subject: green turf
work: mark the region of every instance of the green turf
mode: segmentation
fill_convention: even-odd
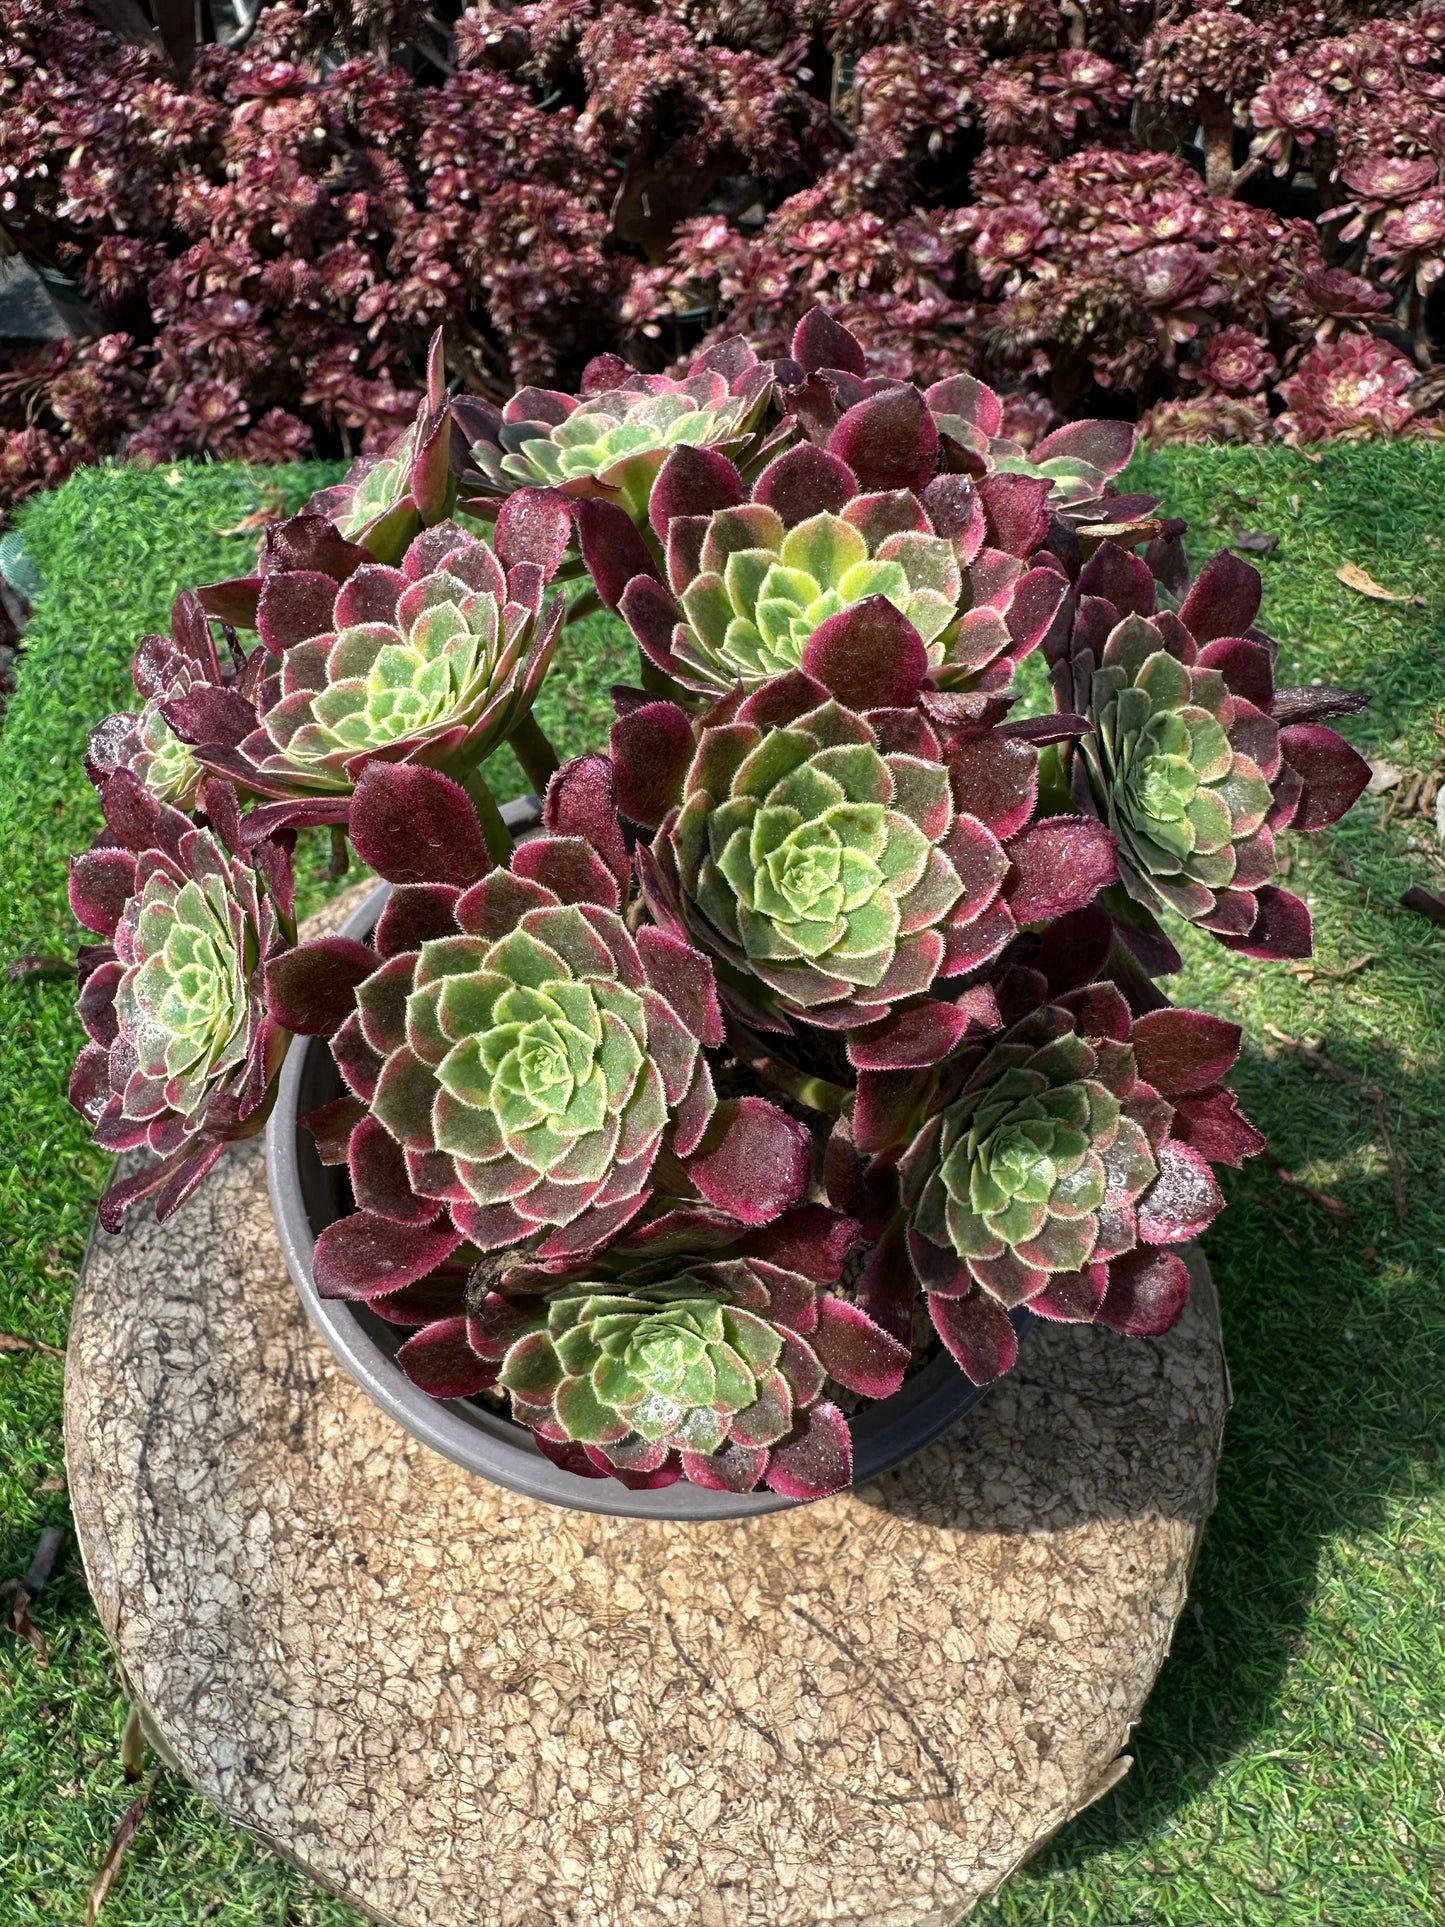
[[[1258,1167],[1229,1182],[1232,1209],[1207,1241],[1222,1293],[1236,1396],[1211,1524],[1176,1647],[1133,1742],[1134,1772],[978,1912],[989,1927],[1205,1927],[1206,1923],[1405,1927],[1445,1915],[1445,1831],[1439,1791],[1445,1740],[1445,1516],[1434,1433],[1445,1405],[1445,1199],[1438,1120],[1445,1111],[1445,934],[1394,907],[1408,883],[1445,887],[1434,827],[1420,817],[1381,828],[1382,801],[1369,800],[1351,823],[1293,852],[1292,883],[1313,901],[1322,965],[1373,960],[1353,976],[1306,985],[1283,966],[1241,965],[1192,940],[1182,996],[1244,1021],[1251,1038],[1239,1079],[1248,1106],[1290,1171],[1351,1208],[1344,1230]],[[0,746],[0,957],[67,950],[76,935],[63,902],[63,856],[90,834],[95,809],[76,760],[87,724],[122,693],[132,641],[161,620],[174,587],[245,565],[250,541],[213,537],[256,504],[260,479],[234,470],[185,468],[151,475],[87,472],[28,509],[23,530],[46,581]],[[1362,681],[1378,692],[1374,711],[1344,726],[1357,743],[1409,770],[1445,757],[1430,711],[1445,695],[1445,449],[1335,448],[1318,463],[1290,452],[1168,450],[1140,463],[1133,476],[1191,519],[1196,560],[1242,528],[1279,534],[1279,551],[1264,561],[1266,626],[1281,639],[1285,679]],[[0,1637],[0,1923],[79,1922],[91,1875],[127,1797],[116,1759],[123,1706],[111,1661],[73,1565],[46,1593],[36,1613],[53,1645],[49,1671]],[[65,984],[41,979],[0,990],[0,1329],[62,1345],[69,1294],[103,1168],[62,1099],[75,1034]],[[218,1819],[177,1782],[165,1778],[103,1917],[121,1927],[341,1927],[355,1917]],[[42,1525],[62,1523],[59,1362],[35,1353],[0,1355],[0,1578],[22,1572]],[[541,713],[568,750],[606,719],[604,685],[627,666],[613,630],[593,626],[589,667],[553,678]],[[1334,579],[1345,560],[1429,606],[1367,602]],[[1407,1218],[1397,1224],[1371,1084],[1381,1086],[1385,1128],[1408,1174]],[[1262,1028],[1320,1043],[1347,1082],[1314,1072]],[[307,478],[283,477],[293,503]]]

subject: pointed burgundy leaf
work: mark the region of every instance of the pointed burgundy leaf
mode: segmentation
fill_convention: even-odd
[[[858,478],[841,458],[805,441],[784,452],[765,468],[754,486],[752,500],[773,509],[789,528],[821,512],[838,513],[858,492]]]
[[[708,1202],[731,1212],[745,1224],[760,1225],[800,1200],[808,1186],[812,1157],[812,1139],[806,1127],[761,1097],[746,1096],[725,1100],[718,1105],[697,1152],[685,1164],[690,1179]]]
[[[962,1299],[929,1294],[928,1307],[936,1332],[971,1382],[977,1385],[988,1385],[1013,1368],[1018,1352],[1017,1336],[1007,1313],[999,1303],[976,1288]]]
[[[791,344],[792,357],[806,373],[811,374],[821,369],[838,369],[861,378],[867,374],[866,355],[856,336],[822,308],[814,307],[807,312],[795,328]]]
[[[257,627],[262,643],[276,655],[309,638],[327,633],[332,629],[337,584],[331,577],[315,570],[267,576],[262,588],[258,606]]]
[[[696,749],[693,726],[687,715],[677,704],[658,700],[631,711],[611,725],[610,740],[619,808],[626,817],[648,828],[658,828],[670,810],[682,802],[684,780]]]
[[[310,941],[271,959],[264,968],[268,1007],[284,1028],[298,1035],[332,1035],[356,1010],[355,988],[377,969],[377,955],[370,947],[339,935]]]
[[[980,478],[976,485],[985,513],[988,544],[1012,556],[1027,558],[1041,545],[1048,531],[1049,517],[1046,504],[1053,486],[1047,478],[1000,472]]]
[[[445,883],[464,889],[485,875],[492,866],[473,806],[461,786],[436,771],[414,765],[373,762],[365,768],[350,806],[350,837],[360,859],[392,883]]]
[[[1200,1012],[1169,1008],[1145,1014],[1135,1022],[1130,1038],[1139,1074],[1167,1097],[1197,1093],[1219,1082],[1228,1072],[1237,1058],[1242,1032],[1238,1025]]]
[[[1254,622],[1262,597],[1262,580],[1258,571],[1226,549],[1219,552],[1201,569],[1179,610],[1180,620],[1200,644],[1224,637],[1243,637]]]
[[[493,546],[500,561],[508,571],[525,562],[539,567],[548,581],[560,564],[570,541],[572,529],[571,503],[558,491],[542,488],[520,488],[508,497],[498,511]]]
[[[639,574],[661,580],[660,572],[642,535],[619,504],[592,498],[581,498],[572,504],[584,564],[604,606],[615,611],[629,582]]]
[[[462,1235],[445,1220],[423,1227],[403,1226],[361,1209],[324,1228],[317,1240],[312,1271],[318,1293],[324,1297],[363,1299],[396,1291],[426,1276],[456,1250]]]
[[[1003,891],[1015,920],[1021,925],[1055,917],[1090,903],[1097,892],[1117,878],[1116,839],[1102,823],[1079,816],[1045,818],[1007,845],[1012,867]]]
[[[1028,1301],[1030,1313],[1059,1322],[1086,1323],[1094,1321],[1108,1287],[1108,1267],[1099,1263],[1076,1272],[1050,1274],[1049,1284],[1044,1291]]]
[[[1138,1204],[1138,1235],[1145,1244],[1171,1244],[1200,1234],[1213,1220],[1225,1202],[1207,1161],[1195,1150],[1171,1138],[1154,1149],[1160,1173]]]
[[[850,1390],[872,1399],[888,1398],[901,1387],[911,1353],[910,1347],[883,1329],[858,1306],[826,1294],[818,1299],[818,1323],[808,1339],[830,1377]]]
[[[664,996],[692,1034],[706,1048],[720,1047],[724,1040],[723,1018],[718,1001],[713,969],[709,959],[678,937],[653,925],[643,925],[637,932],[636,942],[649,983]]]
[[[1265,885],[1255,892],[1257,912],[1255,923],[1246,936],[1220,936],[1216,939],[1226,947],[1241,954],[1263,960],[1308,959],[1312,950],[1312,924],[1309,910],[1301,899],[1273,885]]]
[[[1104,599],[1122,616],[1132,613],[1151,616],[1155,606],[1155,582],[1150,570],[1140,558],[1110,541],[1104,541],[1085,566],[1077,583],[1079,595]]]
[[[615,775],[609,757],[590,751],[563,764],[550,779],[543,805],[543,825],[551,836],[585,839],[612,873],[624,901],[629,893],[631,866],[625,840],[618,820]]]
[[[454,911],[460,892],[454,884],[395,884],[382,909],[372,940],[379,957],[388,958],[419,949],[425,941],[458,934]]]
[[[136,858],[130,851],[111,847],[96,849],[76,855],[71,860],[69,879],[69,903],[75,917],[86,928],[108,938],[112,935],[130,897],[135,894]]]
[[[767,1485],[781,1496],[798,1501],[813,1501],[844,1489],[852,1479],[852,1443],[848,1425],[841,1412],[829,1401],[821,1400],[804,1413],[794,1434],[772,1448],[765,1477]]]
[[[456,1315],[435,1321],[419,1330],[398,1349],[395,1360],[409,1380],[429,1395],[441,1399],[469,1398],[495,1385],[500,1366],[478,1358],[468,1343],[466,1315]]]
[[[1316,831],[1338,820],[1350,809],[1369,783],[1371,771],[1367,762],[1334,731],[1315,724],[1296,724],[1281,729],[1279,739],[1281,754],[1301,779],[1302,793],[1291,827],[1305,831]]]
[[[1178,1138],[1212,1163],[1222,1163],[1238,1169],[1248,1158],[1261,1154],[1267,1141],[1240,1111],[1234,1092],[1221,1086],[1206,1091],[1173,1098],[1175,1113],[1172,1129]]]
[[[848,1032],[847,1055],[854,1068],[876,1072],[922,1068],[940,1063],[975,1024],[970,1012],[957,1004],[928,999],[900,1006],[877,1023]]]
[[[683,445],[674,448],[660,468],[650,494],[648,509],[650,523],[660,542],[666,545],[669,525],[675,516],[707,516],[720,509],[737,506],[745,499],[742,479],[729,458],[714,450]]]
[[[1107,1291],[1097,1313],[1098,1321],[1117,1331],[1134,1336],[1159,1336],[1168,1331],[1181,1315],[1189,1296],[1190,1278],[1185,1262],[1174,1252],[1135,1250],[1111,1261]]]
[[[926,402],[917,389],[902,383],[865,398],[847,410],[830,437],[828,450],[848,465],[865,491],[907,488],[919,492],[930,482],[939,464],[939,434]]]
[[[857,710],[906,706],[914,701],[929,669],[926,646],[911,622],[883,595],[873,595],[825,619],[807,641],[802,660],[803,671],[817,680],[841,703]]]

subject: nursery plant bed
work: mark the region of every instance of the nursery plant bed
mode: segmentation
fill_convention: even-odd
[[[139,1215],[90,1247],[72,1320],[65,1404],[71,1496],[88,1578],[106,1631],[167,1755],[206,1797],[353,1904],[399,1927],[445,1927],[480,1918],[510,1927],[583,1919],[613,1927],[807,1927],[824,1917],[929,1926],[955,1917],[1128,1768],[1120,1754],[1168,1648],[1205,1518],[1229,1394],[1213,1288],[1197,1250],[1189,1309],[1165,1339],[1139,1344],[1091,1327],[1039,1326],[1023,1362],[968,1419],[888,1476],[816,1505],[716,1523],[600,1517],[541,1504],[469,1475],[410,1438],[338,1366],[307,1323],[267,1211],[263,1157],[253,1139],[165,1226]]]

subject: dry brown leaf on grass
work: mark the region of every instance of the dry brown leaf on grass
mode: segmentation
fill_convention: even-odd
[[[1377,582],[1364,570],[1353,562],[1345,562],[1336,569],[1336,576],[1344,585],[1372,599],[1386,602],[1426,606],[1426,598],[1419,595],[1397,593],[1386,588]]]
[[[279,516],[284,510],[284,497],[277,495],[268,499],[232,527],[212,530],[212,534],[219,537],[235,536],[257,532]]]
[[[9,1333],[0,1332],[0,1353],[15,1353],[27,1351],[37,1351],[56,1358],[64,1358],[64,1351],[43,1341],[20,1337]]]
[[[65,1528],[47,1527],[42,1533],[27,1571],[22,1579],[6,1581],[0,1588],[0,1596],[10,1596],[11,1602],[5,1616],[5,1627],[30,1648],[36,1665],[44,1669],[49,1663],[48,1647],[43,1631],[30,1619],[30,1607],[39,1597],[48,1582],[65,1539]]]
[[[117,1824],[88,1896],[84,1919],[85,1927],[94,1927],[101,1909],[120,1871],[126,1851],[144,1819],[158,1776],[158,1768],[153,1770],[143,1790],[132,1803]]]

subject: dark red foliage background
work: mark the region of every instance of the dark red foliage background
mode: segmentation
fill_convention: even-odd
[[[308,0],[264,7],[243,46],[199,45],[164,43],[137,0],[0,0],[0,250],[72,279],[96,319],[93,339],[0,346],[0,505],[110,450],[148,461],[198,451],[265,461],[372,446],[411,418],[428,333],[444,323],[452,373],[494,399],[527,382],[571,386],[589,356],[608,348],[661,368],[717,331],[746,331],[774,352],[812,301],[827,301],[865,340],[879,372],[929,379],[964,366],[1009,392],[1005,431],[1027,441],[1073,414],[1143,415],[1156,436],[1314,439],[1328,433],[1429,432],[1440,385],[1428,376],[1445,247],[1445,5],[1096,0],[541,0],[429,11],[422,0]]]

